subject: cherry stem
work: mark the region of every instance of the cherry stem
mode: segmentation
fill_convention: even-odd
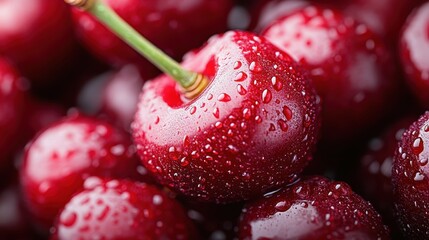
[[[195,83],[200,74],[190,71],[184,69],[181,65],[166,54],[141,35],[118,15],[106,4],[101,0],[64,0],[70,4],[79,7],[84,10],[85,10],[94,16],[120,38],[164,72],[169,75],[179,83],[185,90],[192,87]]]

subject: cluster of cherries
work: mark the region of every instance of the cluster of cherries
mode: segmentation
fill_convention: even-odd
[[[424,113],[429,107],[429,2],[425,0],[256,0],[249,1],[227,0],[1,0],[0,5],[0,192],[0,239],[137,239],[429,239],[429,112]]]

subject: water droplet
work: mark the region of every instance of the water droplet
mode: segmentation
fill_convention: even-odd
[[[280,91],[283,87],[283,85],[281,81],[278,81],[276,77],[272,77],[271,82],[273,87],[276,91]]]
[[[425,178],[424,174],[423,174],[419,172],[418,171],[415,175],[414,180],[417,181],[421,181]]]
[[[283,106],[283,113],[285,116],[287,120],[291,120],[293,115],[293,114],[291,110],[288,106]]]
[[[220,117],[220,113],[219,108],[216,107],[213,111],[213,114],[215,118],[219,118]]]
[[[414,154],[418,155],[419,154],[424,150],[424,146],[422,138],[419,137],[415,139],[412,145],[412,149]]]
[[[60,215],[60,223],[66,227],[70,227],[74,225],[76,223],[77,217],[76,213],[75,212],[71,212],[65,211],[65,213]]]
[[[247,77],[248,77],[246,73],[242,72],[239,72],[235,78],[234,81],[239,82],[241,82],[247,79]]]
[[[160,118],[157,116],[154,123],[157,124],[160,122]]]
[[[224,93],[220,94],[218,97],[218,101],[224,102],[228,102],[232,99],[231,98],[228,94]]]
[[[110,207],[106,205],[107,206],[104,206],[102,210],[98,216],[97,217],[98,220],[100,221],[104,220],[107,216],[110,210]]]
[[[179,154],[176,150],[176,148],[172,146],[172,147],[169,148],[168,151],[170,159],[174,160],[178,160],[179,156]]]
[[[236,70],[240,68],[241,68],[242,64],[242,62],[238,61],[237,60],[234,64],[234,69]]]
[[[424,128],[425,133],[426,132],[429,132],[429,125],[426,125]]]
[[[290,205],[285,201],[281,201],[277,203],[276,202],[275,209],[282,212],[287,211],[290,207]]]
[[[241,84],[238,84],[237,87],[237,91],[240,95],[244,95],[248,92],[247,91]]]
[[[428,162],[428,158],[423,158],[419,160],[419,162],[421,166],[425,166]]]
[[[271,91],[267,89],[265,89],[262,94],[262,99],[264,103],[269,103],[271,101],[272,97]]]
[[[261,123],[262,122],[262,118],[260,116],[256,116],[255,119],[256,123]]]
[[[186,157],[183,157],[180,161],[180,165],[184,167],[188,166],[189,164],[189,162]]]
[[[278,125],[280,126],[281,130],[285,132],[288,131],[288,127],[289,127],[287,123],[283,119],[279,119],[281,120],[278,120]]]
[[[219,122],[219,121],[215,123],[215,127],[219,129],[223,127],[223,126],[222,122]]]
[[[213,99],[213,95],[211,93],[207,95],[207,100],[209,100]]]
[[[206,144],[204,147],[205,152],[208,153],[213,151],[213,149],[210,144]]]
[[[271,123],[269,129],[269,131],[275,131],[275,129],[276,129],[274,124]]]
[[[304,119],[304,127],[308,128],[311,124],[311,120],[308,114],[305,114]]]
[[[197,108],[194,106],[192,106],[190,110],[190,114],[192,115],[196,112]]]
[[[249,67],[249,70],[253,72],[257,72],[255,73],[262,71],[262,68],[257,64],[255,63],[257,62],[252,62]]]
[[[187,147],[190,145],[190,140],[188,135],[185,135],[183,140],[183,144],[186,148]]]
[[[244,108],[242,114],[243,112],[243,117],[246,119],[250,119],[251,115],[252,115],[250,109],[246,108]]]

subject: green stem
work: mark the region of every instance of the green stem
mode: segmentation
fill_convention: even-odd
[[[114,33],[138,52],[144,56],[161,70],[173,78],[185,89],[192,85],[195,81],[196,73],[184,69],[174,60],[163,52],[141,35],[120,17],[108,6],[101,0],[94,0],[93,5],[86,11],[93,15]]]

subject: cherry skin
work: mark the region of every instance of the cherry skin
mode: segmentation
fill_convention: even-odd
[[[36,220],[44,227],[49,227],[60,209],[64,206],[74,193],[80,190],[85,179],[91,176],[103,176],[123,178],[135,178],[140,177],[137,173],[139,167],[134,148],[129,135],[125,132],[109,124],[91,117],[75,114],[52,124],[37,135],[26,147],[23,163],[20,169],[21,187],[27,207]]]
[[[93,177],[86,180],[84,184],[84,190],[74,196],[60,213],[54,229],[51,239],[56,240],[80,239],[84,240],[97,238],[98,239],[114,240],[129,239],[141,240],[148,239],[196,239],[195,231],[190,220],[187,216],[183,208],[175,200],[168,197],[165,193],[150,185],[123,180],[106,180]]]
[[[371,205],[358,195],[352,191],[350,187],[345,183],[332,181],[322,177],[310,177],[299,182],[289,187],[253,201],[247,204],[243,210],[240,218],[239,231],[239,239],[303,239],[307,240],[318,239],[389,239],[388,229],[383,224],[380,215],[375,211]]]
[[[179,59],[188,51],[200,46],[207,38],[216,33],[224,32],[227,28],[227,18],[232,6],[232,0],[202,0],[180,1],[179,5],[176,0],[163,0],[159,1],[145,0],[129,0],[123,1],[107,0],[106,3],[110,5],[114,11],[139,32],[157,46],[174,58]],[[158,73],[152,65],[124,43],[112,33],[87,13],[74,9],[74,17],[76,28],[85,44],[87,45],[90,51],[112,65],[117,67],[132,63],[140,67],[142,70],[143,77],[154,77],[154,73]]]
[[[404,132],[411,124],[416,119],[413,117],[405,117],[391,125],[381,136],[374,138],[369,142],[367,150],[360,160],[359,168],[356,172],[356,182],[363,197],[371,202],[380,213],[387,224],[388,223],[391,227],[392,231],[392,236],[401,235],[396,233],[398,228],[395,224],[395,220],[393,208],[393,197],[392,174],[393,156],[398,144],[401,139]]]
[[[25,82],[15,68],[11,66],[8,62],[3,59],[0,59],[0,134],[0,169],[2,169],[9,164],[9,160],[16,149],[17,145],[19,143],[20,137],[19,133],[25,112],[26,101],[27,97],[26,84]]]
[[[416,10],[408,19],[404,27],[400,40],[400,54],[402,61],[404,70],[407,75],[409,84],[413,90],[415,95],[419,98],[420,102],[423,107],[428,108],[429,106],[429,63],[428,59],[429,53],[429,3],[426,3]]]
[[[428,179],[429,173],[428,163],[429,155],[429,112],[426,112],[404,132],[402,139],[394,154],[393,168],[392,173],[392,180],[394,196],[395,213],[404,235],[407,239],[427,239],[429,236],[429,226],[426,224],[429,220],[429,215],[427,210],[429,207],[429,183]]]
[[[311,154],[318,138],[319,120],[319,106],[315,92],[304,71],[286,54],[265,40],[246,32],[232,31],[211,38],[206,46],[197,51],[188,54],[183,63],[184,68],[203,74],[212,79],[206,89],[196,98],[190,101],[184,99],[178,86],[172,79],[164,75],[146,83],[139,103],[139,108],[132,126],[132,130],[139,154],[144,165],[165,185],[171,187],[187,196],[213,202],[231,202],[250,198],[274,188],[293,181],[311,159]]]
[[[0,34],[0,55],[7,57],[13,62],[24,76],[30,79],[33,84],[38,85],[44,85],[53,80],[57,80],[65,71],[70,69],[70,67],[78,57],[79,50],[73,29],[73,25],[69,9],[63,1],[57,0],[4,0],[0,2]]]
[[[139,96],[143,85],[143,81],[137,68],[132,65],[128,65],[121,68],[111,76],[102,90],[102,97],[100,114],[105,115],[113,122],[125,129],[129,130],[132,121],[137,108]]]
[[[344,16],[341,12],[316,6],[309,6],[300,9],[275,21],[263,31],[263,35],[288,53],[310,71],[312,77],[317,90],[321,97],[323,106],[322,116],[322,138],[329,143],[343,143],[355,139],[380,122],[389,111],[389,106],[394,102],[397,85],[395,78],[392,58],[384,46],[366,25],[357,23],[352,19]]]

